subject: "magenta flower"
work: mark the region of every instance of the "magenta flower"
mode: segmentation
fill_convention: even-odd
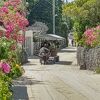
[[[98,45],[99,42],[98,41],[99,31],[96,30],[100,30],[100,25],[95,28],[88,29],[85,31],[83,36],[84,36],[85,41],[86,45],[93,47],[94,45]]]
[[[92,29],[88,29],[83,33],[87,36],[91,36],[89,35],[93,34],[94,30]]]
[[[8,8],[6,7],[2,7],[0,10],[3,12],[8,13]]]
[[[10,72],[10,68],[9,64],[5,63],[2,64],[2,69],[4,73],[9,73]]]
[[[3,24],[6,30],[6,33],[5,31],[3,36],[5,36],[10,39],[10,38],[16,40],[16,42],[22,41],[19,43],[23,43],[24,39],[23,36],[19,36],[17,33],[21,30],[23,30],[24,31],[26,27],[29,23],[28,21],[23,14],[23,11],[21,7],[22,0],[8,0],[4,2],[4,3],[0,8],[0,20]],[[2,36],[0,33],[0,38]],[[18,39],[19,38],[21,39]]]
[[[5,73],[10,73],[11,67],[10,69],[10,65],[5,62],[1,61],[0,64],[0,69]]]
[[[13,23],[9,22],[5,27],[6,27],[8,33],[9,31],[9,33],[12,32],[14,30],[14,26]]]
[[[23,1],[20,0],[9,0],[5,2],[4,5],[7,6],[14,6],[14,7],[18,5]]]
[[[100,25],[99,25],[95,28],[98,30],[100,30]]]

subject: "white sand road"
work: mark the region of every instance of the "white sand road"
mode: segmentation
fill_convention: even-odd
[[[50,65],[40,65],[39,63],[39,59],[29,59],[30,62],[29,63],[24,65],[25,73],[22,77],[15,82],[15,87],[16,85],[14,100],[100,100],[100,75],[93,73],[95,72],[84,70],[80,70],[78,65],[77,67],[76,54],[76,48],[67,48],[65,49],[64,49],[58,54],[60,58],[60,60],[58,63]],[[22,90],[23,88],[23,92]]]

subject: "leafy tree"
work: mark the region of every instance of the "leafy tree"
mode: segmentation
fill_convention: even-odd
[[[60,33],[62,32],[61,28],[62,24],[62,4],[63,4],[62,0],[56,0],[56,10],[55,8],[56,12],[56,16],[57,15],[55,18],[56,20],[56,24],[55,22],[56,26],[56,31],[59,35],[63,35]]]
[[[53,31],[52,30],[52,5],[48,2],[45,0],[40,0],[34,5],[33,6],[28,17],[30,24],[31,26],[35,21],[39,21],[45,23],[46,23],[49,28],[49,30]]]
[[[44,23],[46,23],[49,28],[49,29],[48,33],[52,33],[53,29],[52,27],[53,25],[52,21],[53,21],[52,3],[54,1],[50,0],[27,0],[27,1],[29,4],[28,10],[29,12],[28,18],[31,26],[35,21],[40,21]],[[62,17],[62,0],[56,0],[55,4],[56,2],[56,8],[55,9],[57,17],[56,15],[55,19],[56,17],[56,33],[61,33],[61,29]]]
[[[28,1],[28,7],[27,8],[29,13],[30,13],[35,4],[40,0],[26,0],[27,3]]]
[[[99,25],[100,19],[100,1],[96,0],[76,0],[70,3],[66,3],[68,4],[63,5],[63,14],[64,16],[68,16],[72,18],[74,22],[74,31],[78,33],[79,39],[80,40],[82,36],[83,32],[84,34],[85,29],[89,27],[93,27],[97,25],[98,23]]]

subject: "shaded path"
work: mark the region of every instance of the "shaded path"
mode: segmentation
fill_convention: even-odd
[[[52,65],[40,65],[38,59],[29,59],[30,61],[30,63],[23,66],[26,71],[24,75],[16,82],[15,83],[16,86],[24,87],[23,93],[20,91],[17,93],[15,95],[16,100],[100,100],[100,75],[97,75],[92,72],[93,71],[79,70],[79,67],[77,66],[76,57],[76,52],[75,48],[66,48],[68,49],[63,49],[59,54],[60,58],[60,62],[56,64]],[[21,96],[18,95],[21,94],[25,94]]]

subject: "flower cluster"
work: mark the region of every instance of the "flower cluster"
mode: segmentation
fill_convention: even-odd
[[[19,6],[22,2],[21,0],[9,0],[5,2],[4,5],[5,7],[9,7],[9,6],[13,7],[14,10],[18,10]]]
[[[2,22],[5,29],[6,29],[5,36],[8,38],[12,38],[13,36],[13,34],[18,34],[18,31],[23,30],[24,30],[27,25],[28,25],[28,20],[24,17],[26,16],[23,16],[22,12],[21,14],[21,9],[19,9],[19,7],[22,1],[20,0],[8,0],[8,2],[7,0],[1,8],[0,6],[0,22]]]
[[[93,29],[89,29],[85,31],[84,35],[86,39],[86,43],[87,45],[91,45],[91,47],[93,43],[96,39],[96,35],[98,34],[95,34]]]
[[[93,47],[98,45],[99,43],[99,39],[98,39],[100,35],[100,26],[98,26],[95,28],[88,29],[84,32],[83,37],[85,41],[84,41],[87,46]]]
[[[0,64],[0,98],[3,100],[7,100],[12,98],[11,95],[12,95],[11,88],[12,79],[18,78],[19,77],[23,74],[23,70],[20,64],[21,62],[21,58],[20,60],[21,54],[21,48],[18,47],[20,46],[16,44],[21,43],[23,43],[24,39],[24,36],[22,31],[24,31],[26,26],[28,25],[28,20],[26,19],[21,5],[22,5],[22,0],[2,0],[2,2],[0,2],[0,61],[1,59]],[[6,92],[6,96],[5,94]],[[2,59],[4,60],[1,60]]]
[[[0,65],[0,69],[5,73],[10,73],[10,65],[9,64],[2,60],[1,59]]]

